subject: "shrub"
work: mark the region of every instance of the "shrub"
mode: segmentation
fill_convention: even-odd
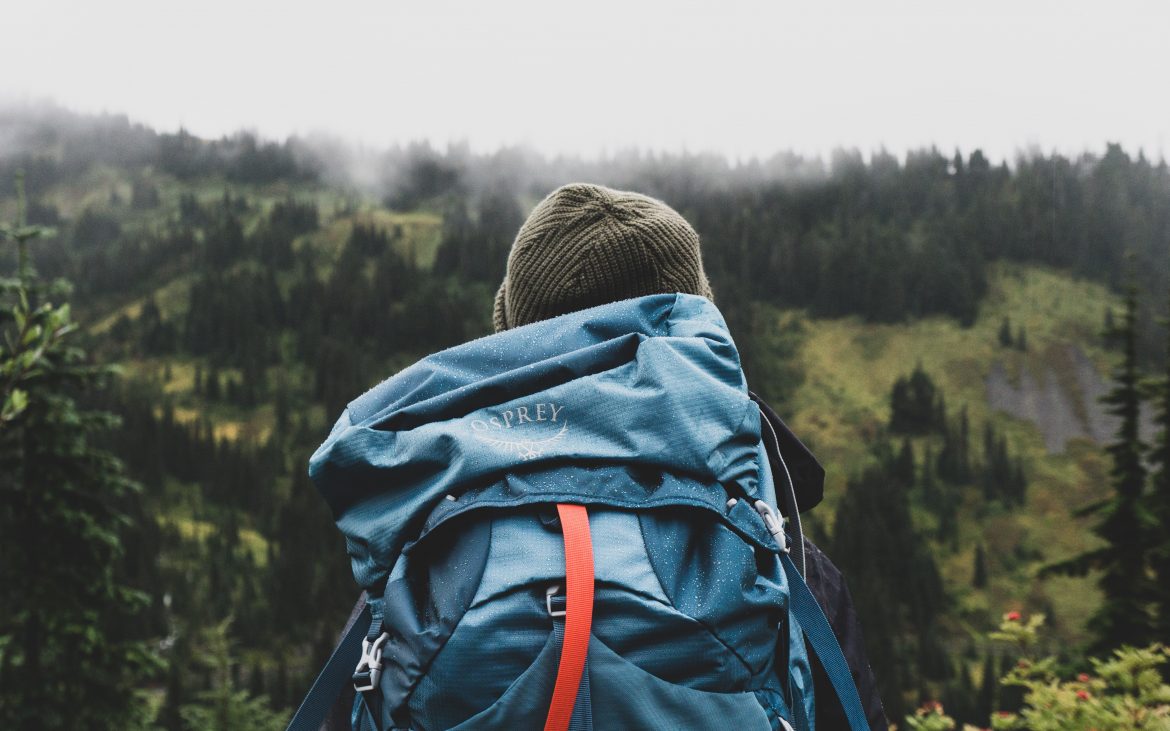
[[[1164,682],[1161,670],[1170,658],[1170,650],[1158,643],[1142,648],[1120,647],[1104,659],[1091,658],[1087,669],[1070,678],[1060,671],[1055,657],[1031,658],[1045,616],[1037,614],[1026,620],[1016,612],[1006,613],[998,631],[991,633],[990,640],[1010,645],[1025,656],[999,681],[1006,686],[1017,686],[1023,689],[1023,706],[1016,712],[1000,711],[991,715],[992,728],[997,730],[1058,731],[1170,731],[1170,686]],[[940,705],[932,700],[904,719],[905,728],[914,731],[949,731],[957,726]],[[965,731],[975,728],[967,725]]]

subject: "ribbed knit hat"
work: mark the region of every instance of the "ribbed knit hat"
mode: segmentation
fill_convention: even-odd
[[[509,255],[505,277],[495,297],[493,322],[496,332],[602,304],[650,294],[683,292],[713,298],[701,261],[698,234],[678,213],[663,202],[637,193],[620,191],[596,185],[576,183],[557,188],[535,207],[517,234]]]

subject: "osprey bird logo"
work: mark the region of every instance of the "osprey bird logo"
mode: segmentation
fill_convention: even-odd
[[[557,433],[544,439],[506,439],[479,433],[475,435],[478,440],[498,448],[504,449],[515,450],[520,458],[525,461],[534,459],[543,455],[548,446],[562,439],[567,432],[568,422],[566,421]]]
[[[516,407],[470,421],[470,426],[477,440],[496,448],[515,452],[521,460],[528,461],[542,456],[551,445],[563,439],[568,432],[568,421],[560,415],[564,408],[553,402],[539,402]],[[537,425],[541,422],[549,422],[544,428]],[[558,426],[558,430],[550,434],[551,429]]]

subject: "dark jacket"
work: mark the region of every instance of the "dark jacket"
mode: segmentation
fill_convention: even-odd
[[[803,542],[805,553],[806,581],[834,630],[856,685],[872,731],[887,731],[888,724],[865,649],[861,627],[842,573],[821,550],[806,537]],[[772,408],[756,395],[751,394],[776,435],[780,456],[766,439],[766,446],[774,475],[790,474],[798,511],[803,514],[819,504],[823,497],[824,470],[812,454],[788,428]],[[817,731],[835,731],[849,728],[846,718],[825,672],[810,651],[813,663]],[[783,488],[783,477],[776,479],[777,491]]]
[[[888,724],[865,649],[860,624],[855,612],[851,597],[842,574],[823,552],[809,540],[805,539],[806,579],[815,597],[828,618],[848,663],[862,702],[871,731],[887,731]],[[816,731],[834,731],[838,729],[849,729],[842,707],[836,702],[834,691],[825,672],[814,658],[813,671],[816,705]]]

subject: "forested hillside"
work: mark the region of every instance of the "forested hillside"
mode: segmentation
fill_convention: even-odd
[[[827,161],[787,155],[735,164],[711,156],[631,153],[601,160],[545,159],[520,149],[487,154],[417,145],[373,153],[322,140],[267,141],[245,134],[215,141],[145,128],[122,119],[25,109],[0,112],[0,222],[17,216],[11,180],[23,169],[30,221],[56,230],[33,247],[32,263],[43,277],[67,279],[90,357],[122,366],[122,375],[89,401],[122,417],[108,444],[141,483],[120,574],[149,598],[141,620],[124,631],[157,644],[166,663],[149,686],[160,727],[188,729],[211,692],[241,691],[286,714],[328,652],[356,594],[341,538],[306,476],[307,458],[349,399],[425,354],[489,333],[491,302],[513,237],[531,205],[559,183],[586,180],[652,194],[676,207],[699,231],[717,302],[729,321],[751,382],[813,447],[829,470],[826,502],[809,516],[811,531],[848,573],[892,718],[924,698],[944,697],[959,717],[986,724],[999,658],[977,639],[1009,608],[1046,611],[1062,649],[1071,653],[1092,638],[1086,623],[1101,602],[1092,576],[1036,579],[1039,568],[1100,545],[1074,511],[1108,496],[1109,459],[1088,423],[1101,414],[1084,383],[1105,383],[1117,355],[1100,333],[1122,311],[1118,292],[1128,282],[1138,287],[1137,355],[1145,370],[1163,368],[1165,335],[1158,325],[1170,291],[1170,167],[1114,146],[1074,158],[1036,153],[1001,163],[972,152],[917,151],[904,158],[842,150]],[[1045,426],[995,408],[987,400],[992,373],[1015,387],[1027,378],[1058,390],[1086,437],[1046,440]],[[3,247],[0,272],[15,271],[16,249]],[[211,672],[205,659],[216,652],[229,672]]]

